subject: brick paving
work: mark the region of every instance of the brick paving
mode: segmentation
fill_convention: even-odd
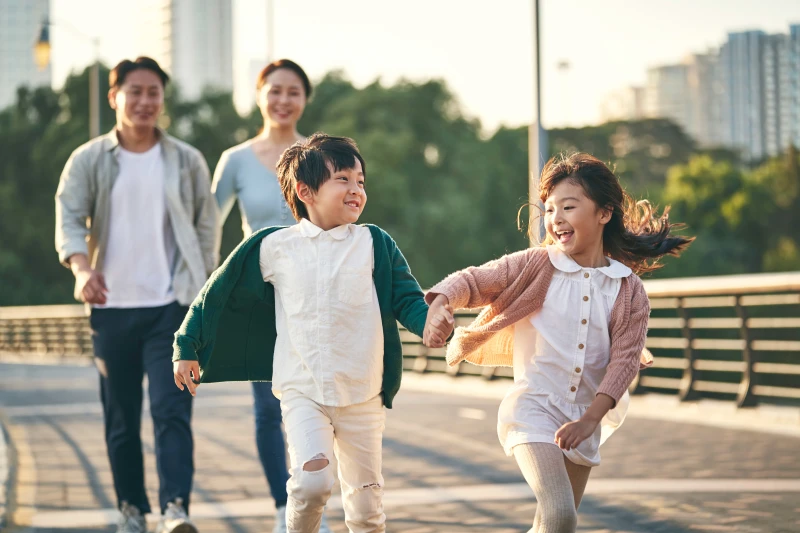
[[[776,533],[800,531],[800,492],[638,493],[635,488],[637,479],[713,480],[768,479],[800,481],[799,439],[791,437],[629,417],[622,429],[602,448],[603,463],[591,476],[597,480],[629,480],[631,492],[587,494],[581,509],[579,532],[678,533],[701,531],[730,531]],[[0,365],[0,420],[4,420],[19,464],[11,505],[20,521],[60,511],[112,509],[115,504],[103,439],[94,372],[92,368]],[[523,481],[513,461],[504,455],[495,438],[497,401],[403,390],[389,416],[384,442],[386,490],[518,484]],[[196,473],[193,505],[270,498],[256,452],[247,384],[202,386],[195,409]],[[390,532],[415,533],[520,532],[529,529],[537,503],[530,497],[496,501],[460,501],[392,506],[387,513]],[[271,516],[233,516],[196,520],[202,533],[229,532],[243,533],[271,531]],[[143,425],[150,503],[156,503],[157,480],[152,450],[152,426],[146,413]],[[19,526],[13,530],[29,532],[114,531],[114,527],[46,528]],[[330,509],[328,513],[333,532],[346,532],[341,509]],[[66,410],[55,414],[37,406],[57,405]],[[268,502],[264,514],[271,514]]]

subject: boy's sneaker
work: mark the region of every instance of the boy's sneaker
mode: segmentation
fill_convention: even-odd
[[[146,533],[147,529],[146,522],[139,509],[123,501],[120,508],[120,516],[117,525],[117,533]]]
[[[319,531],[318,533],[331,533],[331,531],[327,523],[326,519],[325,514],[323,514]]]
[[[276,508],[276,516],[275,525],[273,529],[273,533],[287,533],[286,520],[286,506]],[[325,515],[323,514],[320,527],[318,533],[332,533],[327,523]]]
[[[183,506],[183,502],[181,498],[177,498],[174,502],[169,502],[156,530],[156,533],[198,533],[198,530],[189,518]]]
[[[275,523],[273,530],[273,533],[287,533],[286,518],[286,506],[281,506],[276,508]]]

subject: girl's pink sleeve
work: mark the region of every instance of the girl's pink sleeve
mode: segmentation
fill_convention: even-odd
[[[598,389],[598,394],[603,393],[613,398],[617,403],[633,381],[639,370],[640,366],[641,353],[645,346],[650,308],[649,300],[641,280],[632,274],[628,281],[633,284],[630,302],[618,302],[626,306],[618,311],[623,313],[623,319],[617,322],[616,326],[611,334],[610,360],[605,376]]]
[[[446,296],[454,309],[483,307],[492,303],[520,273],[535,249],[529,249],[507,255],[477,267],[472,266],[450,275],[430,289],[426,295],[426,303],[431,304],[437,295],[441,294]]]

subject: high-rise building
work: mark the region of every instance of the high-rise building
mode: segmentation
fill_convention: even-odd
[[[720,70],[718,53],[712,50],[705,54],[694,54],[685,59],[689,101],[691,110],[686,130],[701,146],[708,147],[720,146],[722,142],[721,120],[723,104],[723,88]]]
[[[785,113],[788,122],[788,136],[789,140],[795,147],[800,148],[800,24],[790,25],[789,38],[789,50],[788,57],[789,65],[788,82],[789,86],[788,93],[788,109]]]
[[[790,25],[788,34],[769,35],[757,30],[730,33],[719,51],[712,50],[704,54],[692,54],[680,64],[655,67],[648,70],[645,91],[645,116],[671,118],[703,147],[725,146],[740,152],[743,160],[753,162],[783,153],[790,143],[800,148],[800,24]],[[602,103],[601,114],[607,120],[622,118],[634,105],[638,97],[626,89],[613,94]]]
[[[0,0],[0,110],[16,102],[17,89],[22,86],[34,87],[51,85],[52,76],[50,66],[40,70],[35,63],[33,48],[38,38],[42,23],[50,14],[50,0]]]
[[[676,123],[685,131],[689,133],[693,118],[694,111],[691,99],[687,64],[674,64],[650,68],[647,72],[647,81],[645,89],[645,114],[650,117],[668,118]]]
[[[763,56],[764,84],[764,119],[765,149],[768,155],[778,154],[789,144],[791,137],[791,118],[790,109],[791,105],[790,60],[790,36],[784,34],[768,35],[765,40]]]
[[[601,122],[639,120],[645,118],[645,87],[630,86],[612,92],[605,96],[601,104]]]
[[[724,90],[722,121],[722,132],[723,142],[728,146],[740,150],[745,160],[758,160],[767,156],[765,128],[765,102],[763,58],[767,37],[763,31],[745,31],[728,34],[728,40],[722,47],[720,54],[721,73]]]
[[[232,0],[148,0],[142,3],[141,11],[142,15],[139,47],[143,55],[152,56],[168,73],[184,99],[197,99],[205,88],[233,91],[232,14]]]

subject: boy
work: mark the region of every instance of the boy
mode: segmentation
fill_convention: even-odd
[[[431,346],[442,346],[453,328],[452,312],[444,306],[429,309],[420,288],[392,237],[376,226],[355,225],[366,204],[365,164],[353,140],[318,133],[284,151],[276,168],[285,199],[300,224],[287,228],[265,228],[244,241],[205,285],[176,336],[174,364],[176,386],[194,393],[199,381],[271,380],[274,393],[280,398],[289,446],[291,476],[288,482],[287,529],[290,533],[315,533],[335,480],[329,460],[337,454],[346,524],[352,533],[384,532],[386,528],[382,503],[381,442],[386,412],[399,388],[402,371],[402,348],[396,322],[422,337],[428,313],[445,319],[442,326],[424,331],[424,340]]]

